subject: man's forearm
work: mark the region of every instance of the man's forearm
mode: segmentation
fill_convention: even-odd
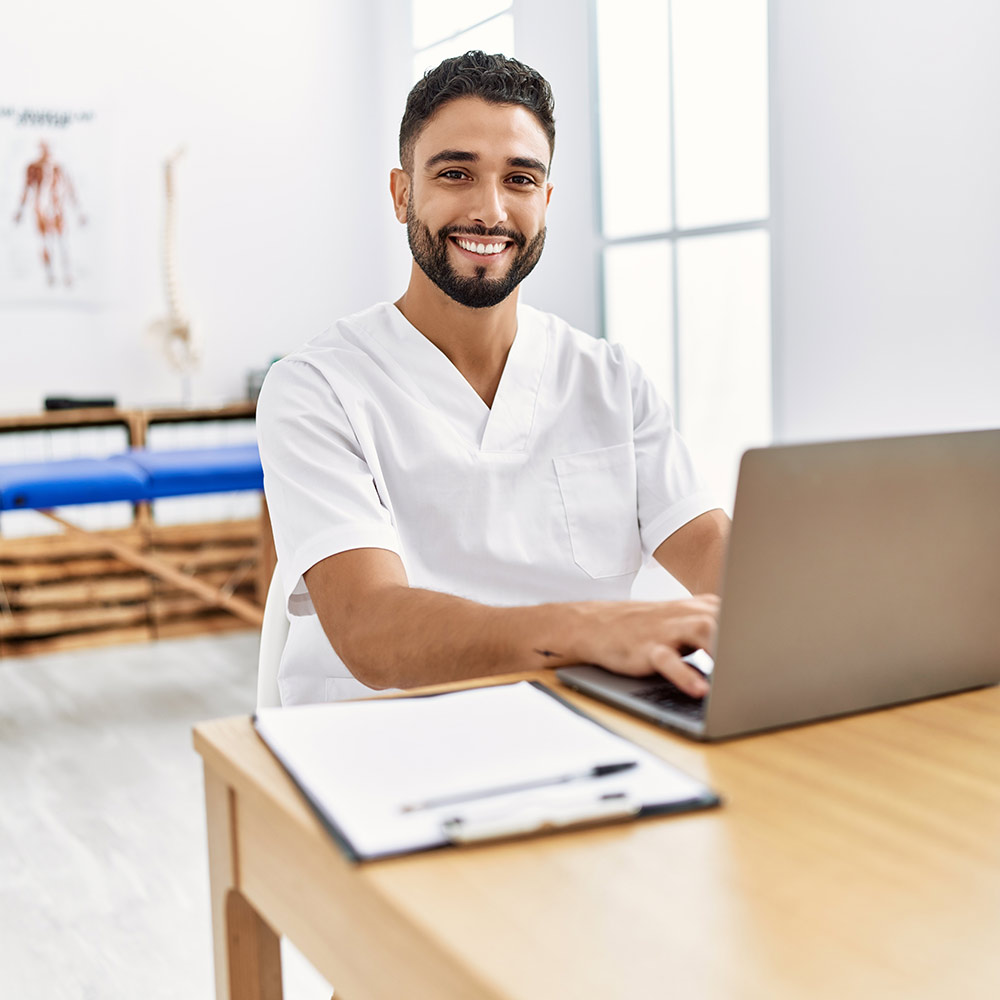
[[[587,605],[565,604],[496,608],[437,592],[397,585],[380,591],[377,601],[370,601],[363,618],[340,628],[325,626],[332,645],[356,677],[371,688],[410,687],[579,662],[579,655],[569,637],[587,631]]]
[[[382,592],[363,617],[344,629],[326,629],[332,644],[357,679],[371,688],[406,688],[540,668],[552,668],[575,663],[593,663],[634,677],[662,673],[692,695],[699,696],[708,690],[700,676],[680,660],[684,653],[698,647],[713,650],[718,602],[711,595],[671,602],[597,602],[553,603],[521,607],[491,607],[441,593],[401,586]]]
[[[386,550],[359,548],[328,557],[307,571],[304,578],[323,628],[334,649],[359,681],[376,689],[417,686],[573,663],[592,663],[636,677],[659,672],[693,695],[704,694],[703,679],[680,658],[690,648],[712,648],[719,601],[711,595],[670,602],[600,601],[544,604],[520,607],[493,607],[439,592],[409,587],[399,556]]]

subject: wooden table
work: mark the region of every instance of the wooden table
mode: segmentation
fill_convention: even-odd
[[[722,809],[502,844],[447,850],[356,866],[347,862],[244,718],[210,721],[195,728],[194,745],[204,758],[218,998],[280,998],[279,934],[287,935],[347,1000],[643,1000],[662,997],[781,1000],[872,998],[995,1000],[1000,996],[1000,688],[990,689],[711,746],[693,743],[559,689],[613,728],[712,785],[725,798]]]

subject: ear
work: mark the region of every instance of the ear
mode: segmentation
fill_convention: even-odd
[[[548,182],[546,189],[546,208],[548,208],[551,197],[553,190],[553,184]]]
[[[400,168],[393,168],[390,173],[390,191],[393,202],[394,212],[398,221],[405,224],[407,220],[407,209],[411,182],[409,174]]]

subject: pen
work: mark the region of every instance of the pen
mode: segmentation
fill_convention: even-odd
[[[598,778],[628,770],[638,765],[636,761],[621,762],[597,765],[586,770],[578,772],[513,784],[431,798],[401,806],[400,812],[412,812],[479,799],[593,778]]]

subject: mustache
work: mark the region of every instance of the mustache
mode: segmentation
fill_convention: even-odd
[[[442,227],[437,233],[438,239],[443,240],[451,236],[474,236],[480,238],[500,237],[508,239],[520,249],[526,245],[527,239],[522,233],[499,226],[488,228],[482,225],[465,227],[453,226]]]

